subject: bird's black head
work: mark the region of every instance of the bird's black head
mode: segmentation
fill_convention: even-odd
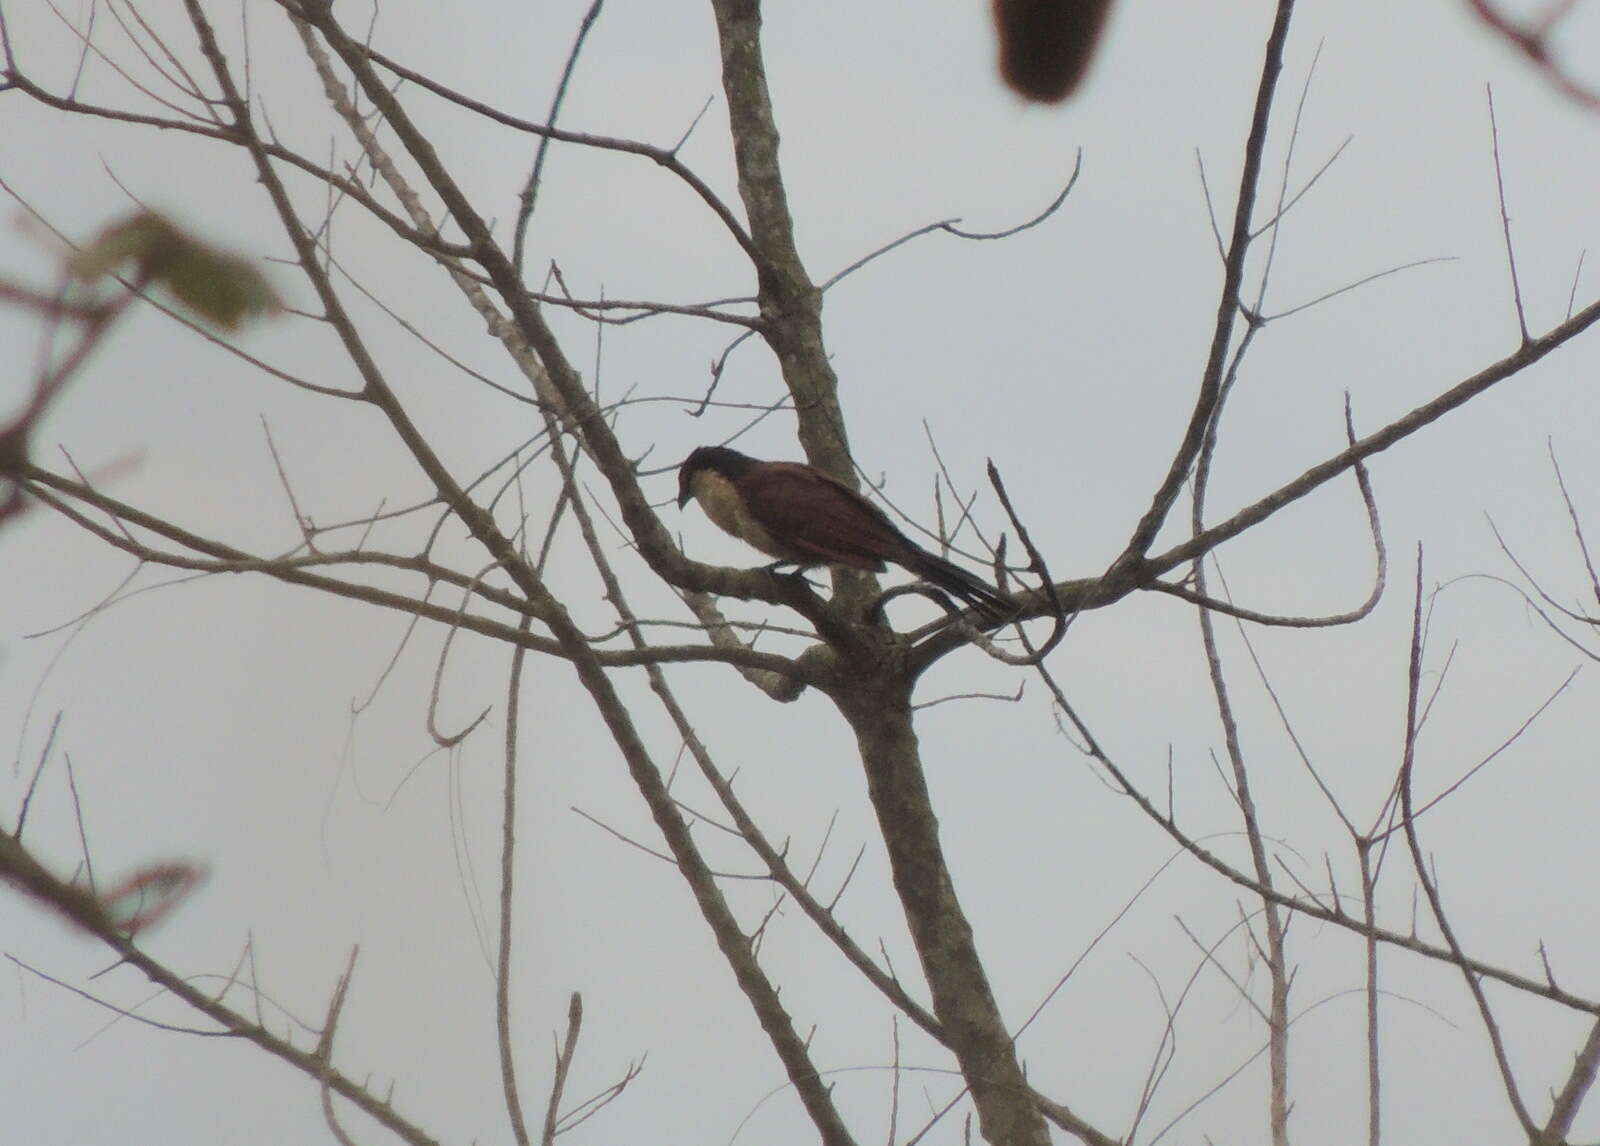
[[[729,448],[720,446],[702,446],[694,450],[680,466],[678,504],[680,508],[684,507],[693,495],[692,480],[696,473],[708,470],[722,475],[731,480],[736,480],[752,466],[756,464],[756,460]]]

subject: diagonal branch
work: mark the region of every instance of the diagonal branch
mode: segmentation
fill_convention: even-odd
[[[1268,38],[1250,131],[1247,138],[1232,232],[1227,251],[1212,342],[1191,420],[1166,476],[1119,557],[1112,564],[1108,577],[1139,564],[1157,536],[1200,452],[1205,434],[1223,393],[1224,374],[1239,308],[1240,290],[1251,239],[1250,224],[1257,195],[1272,106],[1294,6],[1293,0],[1279,0],[1274,25]]]
[[[1145,569],[1154,576],[1168,571],[1236,536],[1329,481],[1360,461],[1380,453],[1503,381],[1513,378],[1600,321],[1600,301],[1596,301],[1555,327],[1429,401],[1322,462],[1218,524],[1148,560]]]
[[[1430,865],[1421,847],[1416,827],[1412,793],[1416,743],[1420,726],[1418,719],[1423,644],[1422,635],[1423,600],[1422,555],[1420,545],[1418,551],[1408,680],[1406,722],[1399,786],[1404,833],[1411,852],[1414,867],[1437,924],[1479,1010],[1510,1105],[1525,1133],[1534,1141],[1538,1132],[1520,1095],[1499,1028],[1477,974],[1470,967],[1445,911],[1436,880],[1430,873]]]

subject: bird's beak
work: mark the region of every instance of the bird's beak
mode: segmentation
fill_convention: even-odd
[[[677,500],[677,504],[681,511],[692,497],[692,489],[686,484],[680,487],[680,491]]]

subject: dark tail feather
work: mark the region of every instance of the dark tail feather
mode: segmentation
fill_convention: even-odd
[[[919,548],[900,563],[910,571],[937,586],[995,621],[1005,621],[1017,612],[1017,606],[980,578],[955,564]]]

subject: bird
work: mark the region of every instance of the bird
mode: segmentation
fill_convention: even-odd
[[[814,466],[796,462],[759,460],[724,446],[703,446],[693,450],[679,468],[678,506],[683,509],[693,497],[716,525],[765,554],[800,567],[833,564],[875,572],[884,572],[887,563],[897,564],[992,618],[1002,620],[1015,614],[1016,606],[979,577],[920,547],[901,532],[880,509],[856,491]]]
[[[1058,103],[1073,93],[1083,78],[1092,59],[1110,6],[1110,0],[992,0],[992,12],[999,44],[999,67],[1004,82],[1024,98],[1043,103]]]

